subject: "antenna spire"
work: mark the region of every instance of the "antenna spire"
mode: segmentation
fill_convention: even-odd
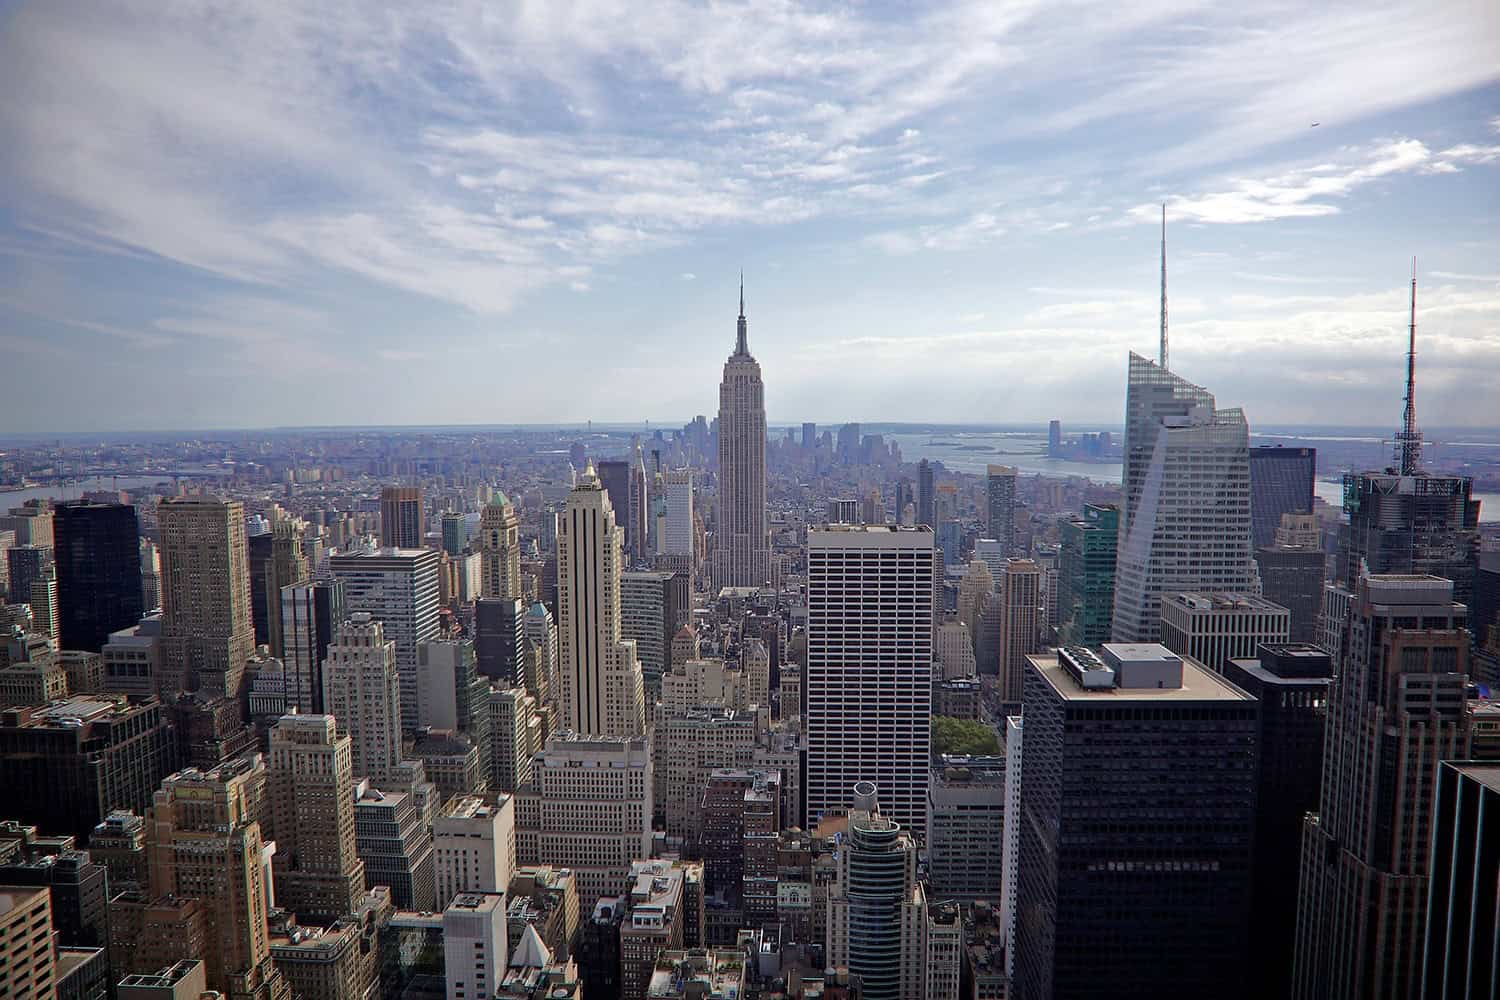
[[[1415,404],[1415,358],[1417,266],[1415,256],[1412,263],[1409,323],[1409,343],[1407,359],[1407,376],[1402,431],[1398,434],[1397,457],[1402,475],[1414,475],[1419,471],[1421,463],[1422,437],[1416,425]]]
[[[735,352],[735,356],[749,356],[747,341],[747,324],[744,307],[744,295],[743,272],[740,274],[740,295],[739,314],[737,324],[737,340]]]
[[[1162,202],[1160,285],[1160,331],[1159,364],[1164,370],[1168,368],[1168,330],[1167,285],[1166,226],[1166,203]]]

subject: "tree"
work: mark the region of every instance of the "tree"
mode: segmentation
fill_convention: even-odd
[[[996,754],[1001,751],[998,736],[994,729],[978,721],[941,716],[932,716],[932,745],[934,754]]]

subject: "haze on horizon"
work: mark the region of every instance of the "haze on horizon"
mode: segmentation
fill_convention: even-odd
[[[0,11],[0,369],[0,428],[13,434],[108,429],[617,422],[714,411],[720,367],[733,345],[736,283],[744,269],[750,348],[764,368],[770,418],[976,424],[1121,421],[1127,350],[1156,354],[1159,203],[1168,203],[1172,368],[1263,425],[1391,426],[1399,419],[1410,260],[1418,257],[1418,414],[1424,427],[1485,425],[1500,377],[1500,8],[1485,2],[1260,4],[1250,13],[1169,0],[1144,4],[1000,2],[840,5],[761,0],[730,4],[561,2],[300,5],[286,2],[89,5],[65,0],[15,3]]]

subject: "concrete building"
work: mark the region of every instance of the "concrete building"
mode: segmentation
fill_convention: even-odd
[[[329,578],[294,584],[281,589],[281,616],[282,658],[288,679],[288,700],[304,713],[315,714],[323,712],[323,664],[338,627],[346,618],[343,580]]]
[[[663,477],[665,490],[666,519],[662,542],[663,555],[684,561],[684,568],[690,573],[696,572],[697,553],[694,541],[694,473],[690,468],[668,471]]]
[[[1289,642],[1290,614],[1288,610],[1256,594],[1188,591],[1161,595],[1161,645],[1221,673],[1229,660],[1252,658],[1262,644]]]
[[[564,732],[549,739],[546,748],[533,759],[531,783],[515,794],[519,864],[546,864],[571,869],[577,881],[580,906],[591,910],[601,896],[616,895],[625,888],[632,861],[651,855],[651,805],[653,794],[653,763],[646,739],[608,740]]]
[[[505,893],[517,864],[515,816],[511,796],[501,794],[492,806],[477,796],[455,796],[446,803],[432,828],[437,909],[443,909],[458,895],[469,892]]]
[[[126,888],[143,888],[147,882],[147,871],[145,847],[145,824],[142,816],[127,810],[113,810],[95,827],[88,841],[90,858],[106,867],[111,891],[119,892]]]
[[[631,865],[629,889],[626,899],[627,914],[620,930],[620,1000],[645,1000],[656,966],[656,958],[662,951],[683,948],[689,908],[686,871],[682,865],[666,861],[641,861]],[[702,906],[701,896],[696,905]]]
[[[718,435],[719,492],[716,512],[714,587],[759,587],[773,580],[771,551],[767,526],[766,479],[766,418],[761,368],[748,349],[742,287],[735,349],[725,364],[719,394]]]
[[[532,760],[544,745],[542,721],[537,711],[536,699],[522,687],[504,689],[492,688],[488,695],[491,753],[490,791],[494,793],[511,793],[527,785],[532,779]]]
[[[418,733],[407,751],[408,763],[420,763],[427,779],[436,789],[438,802],[444,802],[453,797],[486,794],[488,786],[488,773],[481,767],[479,746],[465,733],[448,730],[424,729]]]
[[[160,643],[162,623],[160,612],[142,618],[137,624],[112,633],[100,651],[104,675],[103,690],[107,693],[143,698],[160,693],[158,679],[161,661]]]
[[[138,973],[129,975],[120,980],[116,988],[116,997],[120,1000],[198,1000],[207,991],[206,968],[203,962],[197,959],[185,959],[155,973]]]
[[[357,612],[339,626],[324,665],[324,705],[336,720],[340,734],[351,738],[353,775],[357,778],[370,778],[379,783],[394,781],[402,758],[402,695],[397,668],[395,644],[387,638],[384,625],[367,613]]]
[[[80,500],[56,504],[54,511],[55,559],[60,620],[59,634],[62,648],[99,652],[112,633],[134,625],[144,613],[139,562],[139,529],[134,506]]]
[[[523,599],[520,568],[519,520],[513,504],[503,492],[496,491],[480,515],[481,596],[487,598]]]
[[[385,638],[394,643],[396,669],[400,680],[402,729],[417,729],[418,694],[417,645],[437,637],[439,596],[438,577],[440,555],[436,550],[419,548],[362,548],[330,557],[329,564],[332,577],[344,581],[346,614],[365,613],[383,625]]]
[[[1216,409],[1213,395],[1133,352],[1130,357],[1126,409],[1124,490],[1111,636],[1120,643],[1155,642],[1159,637],[1161,595],[1181,591],[1229,591],[1257,594],[1260,588],[1252,555],[1248,423],[1241,409]]]
[[[1305,818],[1292,995],[1297,998],[1418,997],[1431,853],[1432,806],[1439,761],[1468,758],[1472,720],[1465,699],[1470,644],[1464,606],[1454,600],[1454,582],[1433,576],[1397,574],[1361,577],[1357,596],[1344,621],[1328,697],[1327,736],[1319,810]]]
[[[162,624],[160,690],[166,693],[203,690],[208,694],[233,700],[240,696],[244,665],[254,651],[244,511],[242,503],[195,496],[165,498],[159,503],[157,517],[161,551]]]
[[[423,806],[416,791],[382,791],[365,781],[356,786],[355,817],[356,849],[365,866],[366,887],[389,886],[395,906],[403,910],[430,911],[434,909],[434,873],[432,840]]]
[[[562,681],[561,689],[562,725],[576,733],[627,739],[645,733],[642,676],[634,642],[621,637],[621,535],[608,497],[598,477],[589,466],[569,494],[566,513],[560,522],[558,540],[559,576],[559,647]]]
[[[1022,698],[1027,657],[1039,649],[1039,633],[1042,599],[1042,571],[1034,560],[1013,558],[1007,561],[1004,574],[997,582],[999,617],[999,633],[998,656],[1001,700],[1008,705],[1018,705]]]
[[[310,924],[330,924],[355,911],[355,902],[365,893],[365,869],[357,851],[353,797],[354,779],[351,737],[338,735],[334,717],[327,715],[285,715],[270,729],[268,779],[277,852],[273,860],[277,903]]]
[[[920,833],[924,820],[929,761],[933,612],[937,581],[936,554],[930,529],[865,526],[811,530],[808,535],[808,602],[806,687],[807,778],[805,787],[809,820],[843,809],[849,788],[857,781],[877,781],[890,803],[890,816]]]
[[[708,779],[715,769],[747,765],[751,761],[758,731],[755,714],[728,708],[711,706],[683,711],[658,711],[652,747],[654,762],[654,812],[661,817],[668,835],[695,841],[702,830],[701,802]]]
[[[49,891],[44,888],[0,884],[0,995],[10,1000],[54,1000],[57,987]]]
[[[0,885],[19,886],[43,886],[49,888],[52,925],[59,945],[75,948],[88,949],[105,947],[108,943],[108,874],[105,866],[91,860],[90,853],[69,848],[52,853],[50,843],[45,854],[36,849],[37,844],[0,866]]]
[[[156,794],[147,818],[150,896],[155,899],[170,897],[197,899],[209,917],[210,941],[204,955],[208,985],[233,997],[252,997],[258,1000],[288,1000],[291,990],[271,960],[268,936],[268,867],[258,818],[266,779],[264,762],[256,754],[208,771],[186,770],[168,777]]]
[[[507,891],[508,906],[507,915],[510,939],[519,941],[526,928],[534,930],[552,954],[565,961],[571,955],[580,924],[580,910],[576,881],[571,870],[544,865],[518,867],[511,878]]]
[[[112,808],[122,807],[144,812],[161,780],[175,769],[177,757],[171,727],[160,703],[154,697],[133,705],[119,695],[89,695],[41,706],[0,710],[0,788],[5,789],[8,812],[43,829],[85,838]]]
[[[380,495],[380,532],[381,546],[385,548],[420,549],[425,543],[425,522],[422,491],[416,487],[384,487]]]
[[[1020,762],[1018,891],[1014,911],[1014,992],[1024,1000],[1063,996],[1155,997],[1193,993],[1223,997],[1245,997],[1251,960],[1247,940],[1255,808],[1256,700],[1204,667],[1154,644],[1105,644],[1099,654],[1077,646],[1031,656],[1025,694],[1024,753]]]
[[[776,920],[777,846],[779,837],[781,805],[781,773],[741,768],[718,768],[710,774],[702,790],[701,827],[696,839],[697,853],[703,861],[705,892],[738,916],[737,927],[758,927]],[[719,944],[709,932],[705,944]]]
[[[662,674],[669,668],[671,638],[676,629],[672,617],[669,591],[674,575],[668,571],[621,572],[620,584],[621,638],[634,641],[646,691],[659,691]]]
[[[453,899],[443,911],[443,947],[447,997],[451,1000],[487,1000],[494,995],[508,963],[509,951],[507,945],[504,897],[502,892],[490,893],[463,893]]]
[[[1003,851],[996,850],[996,832],[1004,829],[1006,822],[1006,757],[999,756],[944,755],[932,772],[927,801],[927,874],[930,893],[938,900],[982,901],[1000,905],[1003,877]]]
[[[1295,936],[1303,820],[1318,807],[1323,762],[1328,691],[1333,671],[1328,653],[1310,644],[1285,643],[1262,645],[1255,659],[1234,659],[1224,665],[1224,677],[1259,700],[1260,710],[1255,853],[1250,930],[1252,953],[1258,957],[1251,980],[1262,996],[1289,996]]]

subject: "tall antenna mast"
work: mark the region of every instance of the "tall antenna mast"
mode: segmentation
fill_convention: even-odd
[[[1168,330],[1166,232],[1166,202],[1162,206],[1161,245],[1160,339],[1159,356],[1159,364],[1164,370],[1168,368]]]
[[[1415,475],[1421,466],[1422,438],[1416,424],[1414,395],[1415,391],[1415,351],[1417,267],[1415,256],[1412,265],[1409,324],[1409,345],[1407,359],[1406,393],[1404,405],[1403,428],[1399,435],[1397,454],[1401,475]]]

